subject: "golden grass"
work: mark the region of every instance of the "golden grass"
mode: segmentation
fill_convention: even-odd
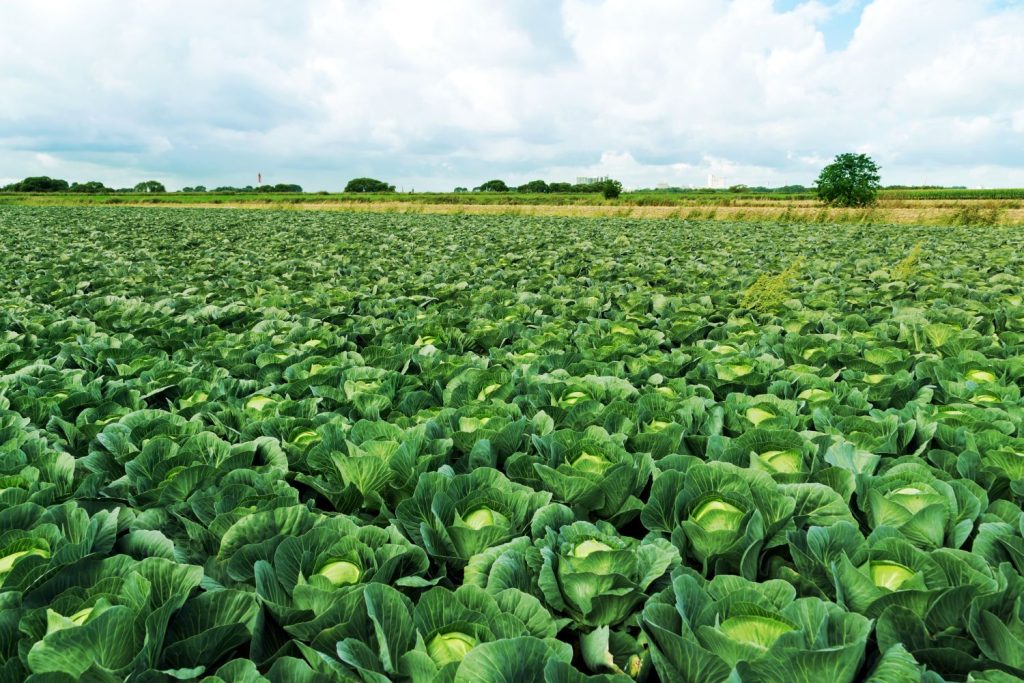
[[[764,313],[769,312],[779,307],[789,297],[791,288],[792,282],[799,274],[804,261],[802,257],[798,257],[782,271],[774,274],[762,273],[757,279],[743,294],[741,298],[741,306],[748,309]]]
[[[894,280],[905,280],[915,273],[918,267],[918,262],[923,249],[922,243],[918,241],[910,251],[892,270],[891,275]]]
[[[429,214],[554,216],[577,217],[622,217],[643,219],[719,220],[753,222],[761,221],[807,223],[876,223],[918,225],[956,225],[967,203],[997,213],[996,225],[1024,225],[1024,210],[1019,201],[1003,200],[975,201],[927,200],[883,200],[871,208],[843,208],[825,207],[811,200],[802,200],[765,202],[756,200],[739,201],[732,205],[642,206],[615,205],[534,205],[470,204],[433,204],[397,201],[367,202],[346,202],[342,201],[290,203],[253,201],[214,203],[150,203],[125,201],[116,205],[167,208],[245,209],[299,211],[326,211]],[[31,204],[46,205],[45,197]]]

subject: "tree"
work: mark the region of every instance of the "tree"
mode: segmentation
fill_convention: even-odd
[[[4,191],[13,192],[31,192],[35,193],[54,192],[65,192],[69,190],[69,183],[65,180],[52,178],[45,176],[38,177],[28,177],[19,182],[8,185],[3,188]]]
[[[464,193],[468,192],[468,188],[460,186],[454,188],[454,193]]]
[[[345,187],[344,192],[349,193],[363,193],[367,192],[386,193],[395,191],[395,186],[387,184],[386,182],[371,178],[365,177],[351,179]]]
[[[509,192],[509,187],[503,180],[494,179],[483,183],[478,187],[473,189],[474,191],[485,192]]]
[[[302,187],[296,184],[290,184],[280,183],[273,185],[260,185],[255,191],[259,193],[302,193]]]
[[[572,184],[565,182],[553,182],[549,184],[549,191],[553,193],[567,193],[572,191]]]
[[[604,181],[603,181],[601,190],[605,199],[613,199],[619,197],[623,188],[620,181],[609,179]]]
[[[826,204],[844,207],[868,206],[875,203],[880,185],[879,166],[866,154],[843,153],[836,156],[834,162],[824,168],[816,181],[818,197]]]
[[[550,187],[544,180],[533,180],[518,187],[517,191],[521,193],[546,193],[550,192]]]
[[[149,180],[138,183],[134,188],[134,192],[139,193],[163,193],[167,191],[164,185],[158,181],[153,180]]]
[[[72,183],[69,189],[70,192],[80,193],[99,194],[111,193],[115,191],[111,188],[107,187],[100,181],[88,181],[83,183]]]

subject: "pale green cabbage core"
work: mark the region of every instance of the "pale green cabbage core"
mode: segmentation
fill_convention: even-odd
[[[995,374],[989,371],[976,369],[966,372],[966,379],[978,382],[990,383],[996,381],[996,378]]]
[[[776,415],[770,411],[759,407],[751,407],[746,410],[745,415],[748,420],[756,426],[765,421],[776,417]]]
[[[733,640],[765,650],[769,648],[784,634],[795,629],[787,623],[763,616],[739,616],[727,618],[720,624],[719,629]]]
[[[786,450],[770,450],[760,454],[761,463],[773,471],[781,473],[798,473],[802,471],[803,467],[803,460],[801,452],[796,449],[790,449]]]
[[[181,407],[186,408],[190,407],[199,403],[205,402],[208,398],[208,393],[201,391],[197,391],[189,396],[180,400]]]
[[[712,500],[700,506],[690,518],[707,532],[724,531],[737,531],[740,526],[744,512],[731,504],[721,500]]]
[[[648,430],[652,432],[658,432],[662,431],[669,426],[669,422],[658,420],[652,420],[648,425]]]
[[[482,506],[470,512],[462,518],[467,527],[477,530],[499,524],[507,524],[508,520],[505,516],[485,506]]]
[[[869,384],[875,385],[881,383],[887,376],[883,374],[869,374],[864,377],[864,381]]]
[[[478,393],[477,400],[483,401],[491,394],[496,391],[501,387],[501,384],[494,383],[485,387]]]
[[[484,428],[489,422],[491,418],[487,417],[476,418],[472,417],[461,417],[459,420],[459,430],[466,433],[472,433],[481,428]]]
[[[302,446],[307,445],[315,441],[319,438],[316,432],[309,430],[304,430],[295,436],[292,440],[294,444]]]
[[[902,585],[913,578],[917,573],[902,564],[889,561],[876,561],[869,564],[869,572],[872,582],[878,587],[894,591],[898,590]]]
[[[357,565],[349,561],[339,560],[326,563],[319,571],[318,574],[325,577],[333,586],[350,585],[358,583],[361,575],[361,568]]]
[[[574,391],[566,394],[564,398],[561,400],[561,404],[565,406],[572,406],[582,400],[588,398],[586,392]]]
[[[912,514],[920,511],[929,505],[934,503],[937,495],[935,491],[929,487],[922,488],[914,487],[905,487],[894,490],[888,497],[891,501],[899,504]]]
[[[257,411],[262,411],[268,406],[273,404],[275,402],[272,398],[265,396],[256,396],[249,398],[245,405],[246,409]]]
[[[595,552],[608,552],[613,550],[610,546],[602,542],[593,539],[589,539],[581,542],[574,547],[571,554],[574,558],[585,558]]]
[[[68,617],[70,621],[71,621],[77,625],[81,625],[85,623],[94,609],[90,607],[78,611]]]
[[[571,466],[581,471],[596,474],[601,474],[613,464],[601,456],[588,453],[584,451],[576,459],[571,462]]]
[[[753,371],[753,366],[748,364],[731,364],[727,365],[720,365],[716,366],[716,374],[718,379],[727,381],[748,375]]]
[[[830,399],[832,395],[831,392],[820,389],[813,388],[802,391],[798,396],[801,400],[805,400],[815,402],[824,401]]]
[[[437,635],[431,639],[427,646],[428,653],[432,660],[439,666],[461,661],[466,655],[477,643],[477,639],[464,633],[458,632],[451,632]]]

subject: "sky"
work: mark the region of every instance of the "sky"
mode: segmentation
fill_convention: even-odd
[[[578,176],[610,175],[629,187],[706,185],[709,173],[732,185],[809,184],[836,153],[867,152],[881,165],[882,184],[926,184],[1024,188],[1024,0],[320,0],[118,1],[0,1],[0,185],[31,175],[102,181],[117,188],[156,178],[169,187],[255,184],[259,172],[268,183],[298,183],[308,191],[341,189],[350,177],[373,176],[418,191],[473,187],[488,179],[572,181]]]

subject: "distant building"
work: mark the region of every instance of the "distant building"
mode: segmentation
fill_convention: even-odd
[[[603,182],[609,180],[609,177],[605,176],[601,176],[597,177],[576,177],[576,184],[594,184]]]
[[[712,189],[723,189],[728,187],[728,183],[726,178],[714,175],[709,173],[707,181],[707,188]]]
[[[670,188],[670,184],[666,183],[663,182],[656,185],[656,189],[661,190],[666,190]]]

